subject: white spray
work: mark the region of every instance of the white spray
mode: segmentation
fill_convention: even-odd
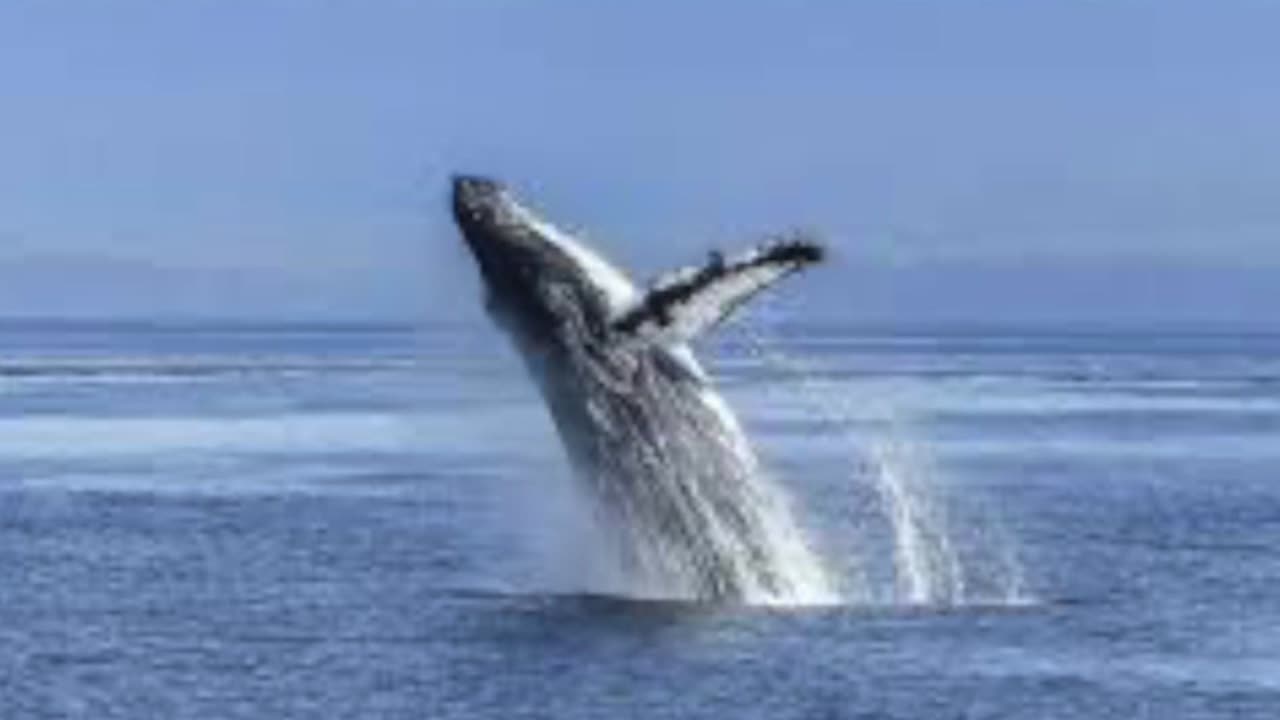
[[[769,334],[757,328],[740,326],[740,333],[751,353],[786,380],[786,392],[798,391],[808,413],[851,455],[846,461],[851,481],[869,486],[876,506],[859,518],[882,521],[887,531],[880,540],[866,528],[853,528],[850,533],[861,546],[838,549],[847,554],[843,593],[848,601],[936,606],[979,604],[1025,604],[1030,602],[1015,546],[996,515],[986,508],[969,522],[982,525],[957,534],[935,485],[941,474],[924,447],[914,441],[915,435],[890,397],[850,397],[845,389],[827,379],[809,362],[787,354]],[[885,419],[883,429],[869,440],[855,437],[849,426],[855,417],[866,414]],[[869,569],[886,555],[891,558],[892,580],[888,591],[874,583]],[[862,412],[855,413],[853,403],[857,402]]]

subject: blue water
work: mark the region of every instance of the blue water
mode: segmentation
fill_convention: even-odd
[[[592,593],[591,542],[572,527],[574,488],[542,406],[512,354],[490,328],[166,326],[26,323],[0,326],[0,717],[7,718],[1126,718],[1280,718],[1280,337],[1267,335],[980,332],[869,332],[830,326],[730,333],[702,354],[841,584],[843,603],[793,608],[717,607],[638,601]],[[945,562],[924,565],[925,580],[949,572],[954,588],[920,595],[905,580],[910,559],[876,488],[904,482],[928,546],[947,549]]]

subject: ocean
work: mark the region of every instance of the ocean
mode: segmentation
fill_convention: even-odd
[[[964,329],[901,330],[799,324],[792,318],[733,327],[699,353],[793,507],[839,594],[784,606],[721,606],[610,594],[594,582],[599,547],[575,519],[577,491],[546,412],[514,353],[491,327],[10,322],[0,326],[0,718],[946,718],[1280,718],[1280,334]]]

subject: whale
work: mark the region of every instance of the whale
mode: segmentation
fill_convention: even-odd
[[[451,178],[451,213],[479,271],[486,313],[510,339],[540,392],[594,522],[607,535],[601,544],[629,580],[627,591],[688,600],[790,602],[832,594],[825,571],[800,525],[791,498],[763,468],[740,423],[693,352],[692,345],[731,316],[737,308],[775,283],[824,260],[824,245],[801,233],[783,233],[738,254],[711,253],[704,263],[667,272],[642,287],[579,236],[554,225],[500,180],[461,173]]]

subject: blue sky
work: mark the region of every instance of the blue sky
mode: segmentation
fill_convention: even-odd
[[[42,2],[17,0],[0,5],[0,315],[67,315],[397,318],[433,317],[476,305],[474,274],[443,209],[444,178],[457,168],[507,177],[558,218],[577,226],[642,278],[665,267],[702,258],[709,247],[747,243],[766,230],[799,225],[821,229],[836,248],[837,265],[805,281],[800,294],[827,313],[870,322],[1164,322],[1172,324],[1274,324],[1280,257],[1280,65],[1280,4],[1268,2],[961,2],[517,2],[513,0],[341,2]]]

